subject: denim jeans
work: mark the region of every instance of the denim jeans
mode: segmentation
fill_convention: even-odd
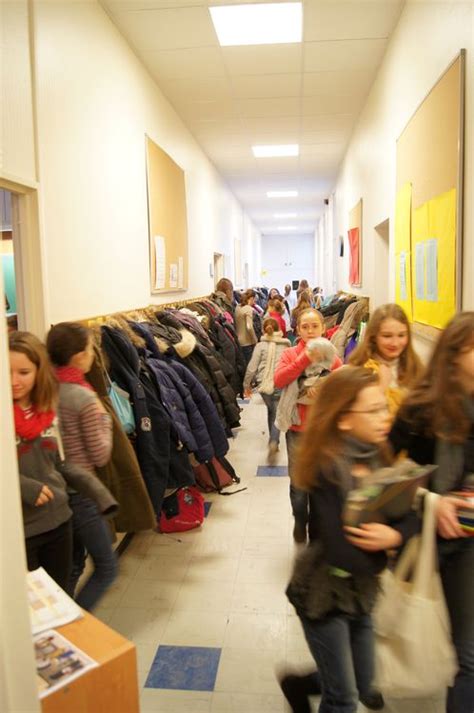
[[[67,590],[68,582],[70,578],[72,565],[72,522],[71,519],[54,529],[25,539],[28,569],[30,571],[42,566],[61,588]]]
[[[286,433],[286,439],[288,458],[288,469],[290,480],[289,492],[293,515],[296,523],[303,528],[307,526],[309,514],[309,494],[305,491],[296,488],[292,483],[293,474],[296,463],[296,457],[298,444],[302,436],[302,432],[289,430]]]
[[[277,408],[281,393],[279,390],[277,393],[269,394],[260,394],[267,408],[267,419],[269,435],[269,440],[279,444],[280,432],[275,425],[275,420]]]
[[[322,694],[319,713],[353,713],[357,711],[359,698],[370,695],[374,673],[374,636],[370,614],[353,617],[341,613],[318,620],[311,620],[300,616],[307,643],[318,667],[321,682]]]
[[[245,362],[246,367],[247,366],[251,359],[255,345],[246,345],[248,346],[243,346],[241,347]]]
[[[474,538],[452,540],[440,540],[439,546],[440,572],[451,623],[452,637],[458,658],[459,670],[456,676],[453,688],[448,689],[447,713],[472,713],[474,709]]]
[[[85,566],[87,554],[91,556],[94,566],[94,571],[76,598],[77,603],[83,608],[89,611],[95,606],[100,598],[116,578],[118,570],[117,559],[112,547],[112,540],[109,528],[94,502],[78,493],[72,493],[70,497],[70,506],[73,512],[73,534],[74,538],[73,557],[73,567],[68,590],[72,597]]]

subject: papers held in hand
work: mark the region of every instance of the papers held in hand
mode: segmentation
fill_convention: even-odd
[[[405,460],[393,466],[380,469],[362,479],[360,487],[349,492],[343,512],[343,520],[345,525],[356,527],[363,523],[375,522],[386,523],[401,518],[410,512],[414,503],[416,492],[419,487],[425,487],[431,473],[438,467],[434,465],[421,466],[410,460]]]

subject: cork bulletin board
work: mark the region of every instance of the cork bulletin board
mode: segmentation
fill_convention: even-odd
[[[461,306],[462,268],[463,170],[464,96],[465,51],[463,49],[436,83],[414,114],[397,141],[397,198],[395,216],[395,231],[396,299],[406,310],[420,332],[435,337]]]
[[[154,143],[150,138],[146,136],[146,155],[149,235],[150,276],[151,294],[186,290],[188,286],[188,249],[185,174],[169,155]]]

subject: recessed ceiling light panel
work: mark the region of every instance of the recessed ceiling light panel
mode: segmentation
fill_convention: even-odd
[[[298,195],[298,191],[294,190],[288,190],[284,191],[267,191],[266,195],[267,195],[268,198],[276,198],[297,197]]]
[[[274,217],[280,219],[286,219],[293,218],[297,217],[297,213],[278,213],[274,214]]]
[[[251,4],[219,6],[208,7],[219,42],[221,46],[255,45],[289,43],[302,42],[302,2],[288,2],[287,3]]]
[[[258,145],[252,146],[253,155],[257,158],[284,157],[293,157],[299,155],[299,144],[288,144],[286,145]]]
[[[295,230],[298,228],[295,226],[278,226],[278,230],[283,230],[287,231],[291,230]]]

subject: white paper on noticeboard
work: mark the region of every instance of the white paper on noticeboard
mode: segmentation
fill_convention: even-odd
[[[170,288],[177,288],[178,286],[178,267],[177,263],[171,263],[169,267],[169,284]]]
[[[165,289],[166,271],[166,246],[164,236],[154,236],[155,258],[155,289]]]

